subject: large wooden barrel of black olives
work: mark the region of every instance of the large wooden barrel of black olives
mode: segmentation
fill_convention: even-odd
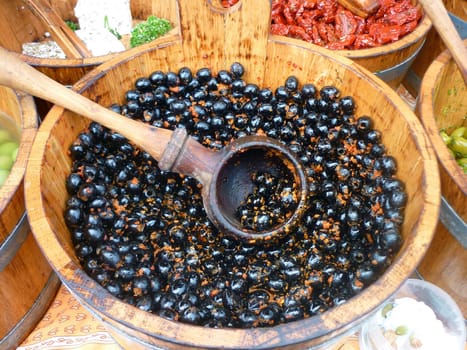
[[[28,157],[38,125],[38,117],[32,97],[0,86],[0,111],[2,135],[1,147],[8,146],[5,141],[5,131],[17,133],[19,146],[15,162],[0,189],[0,297],[2,301],[0,309],[0,348],[5,349],[15,348],[22,342],[41,319],[54,297],[59,285],[59,280],[42,253],[31,232],[25,209],[24,190],[24,185],[23,181]],[[2,150],[2,169],[5,160]]]
[[[1,0],[0,27],[1,32],[0,45],[16,54],[24,61],[55,80],[65,85],[71,85],[96,66],[114,57],[117,53],[98,56],[93,55],[79,38],[67,25],[67,21],[78,22],[74,12],[78,0],[56,0],[31,2],[19,0]],[[176,1],[166,1],[140,0],[138,1],[131,1],[130,6],[134,25],[143,21],[152,15],[169,20],[174,28],[166,37],[170,37],[172,33],[178,30],[178,13]],[[23,54],[22,44],[44,41],[45,36],[51,35],[51,39],[57,42],[66,54],[66,58],[43,57]],[[131,50],[128,38],[124,37],[122,41],[128,50]],[[61,34],[59,38],[55,36],[51,26]],[[163,41],[167,38],[161,38],[157,40]]]
[[[168,318],[169,312],[160,314],[143,311],[154,299],[136,299],[148,291],[149,285],[136,284],[131,297],[125,301],[118,296],[125,286],[117,283],[104,287],[99,284],[115,276],[121,281],[135,274],[118,262],[128,245],[116,243],[123,250],[118,254],[101,246],[97,250],[107,256],[107,264],[125,267],[117,273],[98,273],[92,278],[78,260],[93,252],[85,242],[98,236],[121,240],[113,234],[123,228],[117,221],[108,232],[100,226],[88,226],[87,233],[70,230],[68,224],[79,221],[79,207],[74,207],[68,191],[80,184],[70,177],[72,164],[70,154],[83,155],[85,144],[93,148],[94,142],[105,137],[98,125],[92,124],[87,119],[56,106],[52,108],[38,130],[29,161],[26,177],[26,201],[33,232],[59,277],[78,299],[107,329],[124,348],[147,349],[215,349],[252,349],[330,347],[352,332],[403,284],[412,275],[432,240],[438,216],[440,195],[436,158],[430,142],[418,118],[393,90],[367,70],[338,54],[269,35],[270,0],[242,1],[227,10],[207,0],[179,1],[182,34],[176,41],[146,50],[125,54],[102,64],[74,85],[73,89],[98,103],[126,113],[138,113],[138,104],[151,101],[151,93],[132,101],[125,98],[135,93],[136,86],[144,90],[150,76],[153,82],[159,81],[159,71],[167,74],[166,95],[189,93],[175,81],[188,77],[179,70],[184,66],[195,72],[204,68],[216,75],[223,70],[229,71],[234,62],[242,63],[244,73],[234,70],[246,82],[274,91],[285,84],[287,77],[295,76],[301,84],[310,83],[321,89],[328,85],[326,97],[334,94],[332,86],[338,88],[341,96],[352,96],[356,106],[355,115],[370,116],[376,130],[369,139],[379,138],[397,165],[397,177],[404,185],[391,182],[398,189],[405,188],[404,218],[399,226],[400,238],[393,230],[384,235],[384,246],[400,247],[385,271],[376,276],[372,267],[358,273],[359,278],[374,276],[374,281],[347,300],[344,295],[328,296],[337,303],[327,310],[312,317],[300,318],[292,311],[287,313],[290,321],[269,326],[229,327],[212,328]],[[171,246],[162,244],[164,240],[177,240],[181,244],[186,243],[182,230],[155,226],[155,222],[147,224],[155,239],[160,241],[159,249],[149,255],[139,254],[143,260],[160,253],[171,255]],[[223,257],[221,249],[232,249],[228,242],[221,243],[216,236],[206,236],[204,248],[221,262]],[[195,207],[183,212],[200,229],[210,224],[200,217],[200,208]],[[205,82],[215,94],[234,94],[225,84],[209,80],[209,73]],[[157,269],[156,275],[163,279],[166,263],[162,261],[153,267],[147,266],[137,270],[140,276]],[[179,207],[179,202],[173,201],[163,206],[150,206],[169,218],[172,209]],[[135,239],[144,233],[140,222],[131,219],[128,223]],[[120,150],[138,157],[146,157],[125,141]],[[90,175],[99,174],[83,163],[74,165],[76,171]],[[187,124],[198,119],[203,110],[198,107],[187,115]],[[163,127],[175,121],[169,114],[155,124]],[[152,109],[140,114],[142,118],[162,117]],[[155,191],[172,192],[174,183],[170,181]],[[87,200],[93,191],[84,184],[81,200]],[[217,296],[223,282],[215,289],[207,289],[203,295]],[[219,269],[209,263],[203,270],[213,274]],[[256,289],[260,304],[269,294]],[[178,283],[171,287],[170,292],[179,293]],[[232,268],[242,263],[239,255],[238,262],[230,260]],[[138,180],[134,178],[129,185],[135,190]],[[396,210],[389,221],[401,218]],[[162,98],[165,93],[161,90],[152,97]],[[95,260],[85,263],[93,271]],[[388,158],[388,167],[394,170],[395,164]],[[363,252],[354,257],[355,262],[365,256]],[[136,250],[146,249],[147,245],[135,245]],[[360,284],[356,279],[353,288],[358,292]],[[258,247],[249,259],[257,259]],[[122,140],[115,135],[113,147]],[[70,204],[78,211],[65,211]],[[91,215],[86,217],[90,224],[96,217]],[[315,171],[323,171],[324,167],[317,164]],[[379,213],[381,208],[376,205],[371,209]],[[126,159],[121,170],[128,171]],[[192,251],[193,261],[196,265],[196,252]],[[124,213],[117,209],[117,220]],[[185,197],[191,192],[176,192]],[[383,149],[377,146],[373,152],[377,153]],[[154,278],[151,288],[158,288]],[[349,214],[357,222],[361,222],[355,215]],[[199,125],[199,132],[205,129],[205,125]],[[379,254],[376,261],[385,261]],[[226,305],[238,305],[233,300]],[[348,144],[349,151],[357,149]],[[336,284],[343,280],[336,276]],[[220,313],[214,321],[224,317]],[[291,106],[287,113],[297,109]],[[351,271],[342,271],[343,277]],[[351,105],[347,111],[353,113]]]
[[[430,65],[423,78],[417,108],[417,112],[434,146],[439,162],[442,198],[440,214],[440,219],[433,242],[421,264],[419,270],[422,277],[438,285],[445,290],[455,299],[464,315],[467,318],[467,205],[467,175],[456,162],[456,156],[449,148],[441,136],[442,131],[449,135],[458,128],[467,126],[466,113],[467,93],[466,86],[458,68],[449,52],[445,50]]]

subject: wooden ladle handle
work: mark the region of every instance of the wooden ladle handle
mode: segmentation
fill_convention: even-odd
[[[458,67],[466,85],[467,83],[467,49],[464,44],[452,22],[444,5],[440,0],[419,0],[419,3],[422,5],[425,12],[429,17],[444,43],[450,52]]]
[[[209,183],[213,167],[217,161],[215,152],[204,147],[184,133],[174,133],[170,130],[151,126],[120,115],[67,88],[31,67],[0,46],[0,84],[25,92],[60,106],[92,120],[123,135],[150,154],[157,160],[164,158],[162,169],[178,171],[196,178],[203,184]],[[185,153],[181,155],[174,153],[172,148],[178,145],[184,145],[176,151]],[[164,163],[169,169],[163,169]]]

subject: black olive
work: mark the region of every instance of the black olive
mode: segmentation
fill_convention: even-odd
[[[297,78],[294,76],[290,76],[286,79],[285,84],[285,89],[290,92],[294,92],[298,90],[299,83]]]
[[[336,99],[339,98],[340,94],[340,91],[334,86],[326,86],[322,88],[321,89],[319,92],[321,99],[325,100],[326,101],[331,101]]]
[[[166,75],[167,74],[161,71],[154,71],[149,77],[150,82],[156,86],[165,84],[167,80]]]
[[[258,97],[259,101],[263,103],[267,103],[271,102],[274,96],[273,91],[269,88],[262,88],[264,89],[260,89],[258,93]]]
[[[150,91],[152,88],[152,83],[150,79],[148,78],[143,77],[136,80],[135,84],[135,88],[139,91],[144,92]]]
[[[186,85],[190,83],[192,81],[193,77],[192,71],[187,67],[183,67],[179,69],[178,74],[180,81],[182,84]]]
[[[350,96],[345,96],[340,99],[340,105],[343,112],[343,113],[352,115],[355,111],[355,107],[356,108],[354,99]]]
[[[231,72],[236,79],[237,77],[237,79],[242,77],[244,73],[244,68],[242,64],[238,62],[235,62],[231,65],[230,70]]]

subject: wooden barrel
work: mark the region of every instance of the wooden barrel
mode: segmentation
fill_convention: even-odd
[[[400,85],[408,71],[424,45],[427,34],[431,27],[431,21],[425,15],[421,22],[413,32],[393,43],[379,47],[359,50],[340,50],[338,53],[351,59],[369,70],[384,81],[395,90]]]
[[[25,209],[23,182],[27,161],[38,124],[37,114],[32,97],[17,93],[10,89],[0,86],[0,112],[10,118],[21,131],[20,145],[16,161],[4,185],[0,187],[0,297],[2,301],[0,305],[0,349],[12,349],[19,345],[40,320],[53,298],[59,285],[59,280],[43,255],[32,234],[29,226]]]
[[[426,37],[426,41],[419,54],[415,59],[412,65],[404,78],[403,82],[404,86],[413,96],[417,96],[420,90],[421,82],[425,72],[436,57],[447,48],[446,47],[437,33],[436,29],[433,26],[429,31]],[[460,0],[443,0],[444,5],[448,11],[451,18],[462,39],[467,38],[467,5],[465,1]]]
[[[396,89],[400,84],[424,45],[427,34],[431,27],[431,22],[427,16],[423,16],[421,21],[414,31],[395,42],[378,47],[358,50],[333,50],[332,53],[337,53],[354,61],[370,71],[387,83],[391,88]],[[307,43],[305,46],[313,47],[317,45]]]
[[[420,266],[419,271],[422,277],[446,290],[456,301],[467,320],[467,176],[458,165],[441,138],[440,130],[445,128],[449,134],[457,126],[467,126],[467,88],[457,67],[449,52],[445,49],[429,67],[423,78],[417,108],[417,112],[432,142],[439,161],[442,199],[439,222],[434,240]]]
[[[310,82],[318,86],[337,85],[343,96],[352,95],[358,104],[357,115],[372,115],[376,129],[384,131],[382,137],[388,151],[398,161],[398,176],[406,185],[408,200],[402,225],[403,245],[388,270],[366,289],[346,302],[318,316],[270,327],[241,329],[221,328],[215,329],[174,322],[132,306],[113,296],[84,272],[78,261],[63,214],[68,196],[65,181],[71,166],[68,149],[80,132],[89,125],[89,120],[55,105],[48,114],[37,133],[26,174],[26,201],[33,233],[64,284],[125,348],[143,349],[216,349],[265,349],[276,348],[301,349],[329,344],[356,330],[364,319],[390,297],[415,270],[429,245],[433,236],[439,210],[439,185],[436,157],[420,122],[413,112],[392,89],[370,72],[345,57],[317,47],[303,46],[296,40],[269,36],[270,14],[270,0],[241,1],[234,8],[224,9],[209,0],[179,1],[181,34],[173,43],[131,53],[125,53],[100,65],[74,85],[73,89],[105,106],[125,101],[125,91],[132,89],[137,78],[148,76],[156,70],[177,72],[184,65],[195,71],[202,67],[208,67],[214,72],[228,68],[234,62],[241,62],[245,68],[243,80],[274,89],[283,84],[287,76],[294,75],[302,82]]]
[[[41,0],[36,2],[43,5],[44,12],[56,14],[57,16],[49,15],[48,22],[41,19],[39,15],[29,6],[27,1],[21,0],[0,0],[0,30],[2,34],[0,38],[0,45],[9,50],[17,53],[20,58],[55,80],[65,85],[71,85],[96,66],[116,56],[116,54],[110,54],[102,56],[90,56],[80,52],[70,52],[65,59],[53,58],[39,58],[22,54],[22,44],[37,41],[43,38],[45,32],[50,32],[54,40],[54,32],[50,29],[51,25],[67,30],[65,20],[76,20],[73,10],[78,0]],[[133,18],[135,23],[146,20],[148,16],[153,15],[167,19],[172,23],[174,29],[164,37],[170,38],[177,30],[178,24],[178,14],[176,1],[140,0],[132,0],[130,4]],[[61,37],[61,46],[75,47],[83,44],[74,32],[68,30],[66,36]],[[167,38],[159,38],[158,41],[163,41]]]

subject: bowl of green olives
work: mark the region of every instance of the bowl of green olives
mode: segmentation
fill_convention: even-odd
[[[9,300],[0,306],[0,312],[5,316],[0,319],[0,344],[7,348],[16,348],[28,335],[43,316],[54,296],[59,285],[59,280],[46,260],[32,234],[28,223],[24,197],[24,178],[28,159],[38,125],[38,118],[35,104],[31,96],[0,85],[0,244],[0,282],[1,288],[0,295],[3,300]]]
[[[449,52],[445,50],[430,65],[422,81],[417,109],[417,113],[429,135],[438,158],[441,183],[442,204],[440,215],[440,221],[434,241],[420,267],[423,277],[436,284],[450,293],[459,305],[464,315],[467,316],[467,299],[464,291],[467,286],[465,279],[467,259],[467,175],[465,166],[467,147],[467,114],[466,110],[467,98],[467,88],[458,68]],[[446,274],[442,272],[449,265],[450,274]]]
[[[414,271],[432,239],[439,208],[439,182],[436,158],[419,119],[391,88],[368,71],[348,59],[323,49],[304,47],[269,35],[271,1],[241,1],[235,7],[223,8],[214,1],[196,0],[179,2],[182,34],[176,41],[109,60],[74,85],[73,90],[129,118],[167,129],[183,128],[203,145],[217,150],[245,135],[260,134],[279,140],[295,153],[306,169],[308,209],[296,228],[277,241],[259,243],[242,242],[217,229],[206,217],[198,184],[193,178],[159,170],[156,160],[121,135],[55,105],[42,123],[34,143],[26,177],[26,200],[32,229],[61,280],[124,348],[175,349],[185,348],[214,349],[328,348],[359,328],[360,323],[394,293]],[[252,174],[253,190],[237,213],[249,227],[268,224],[274,215],[282,215],[295,204],[289,177],[271,171]]]

